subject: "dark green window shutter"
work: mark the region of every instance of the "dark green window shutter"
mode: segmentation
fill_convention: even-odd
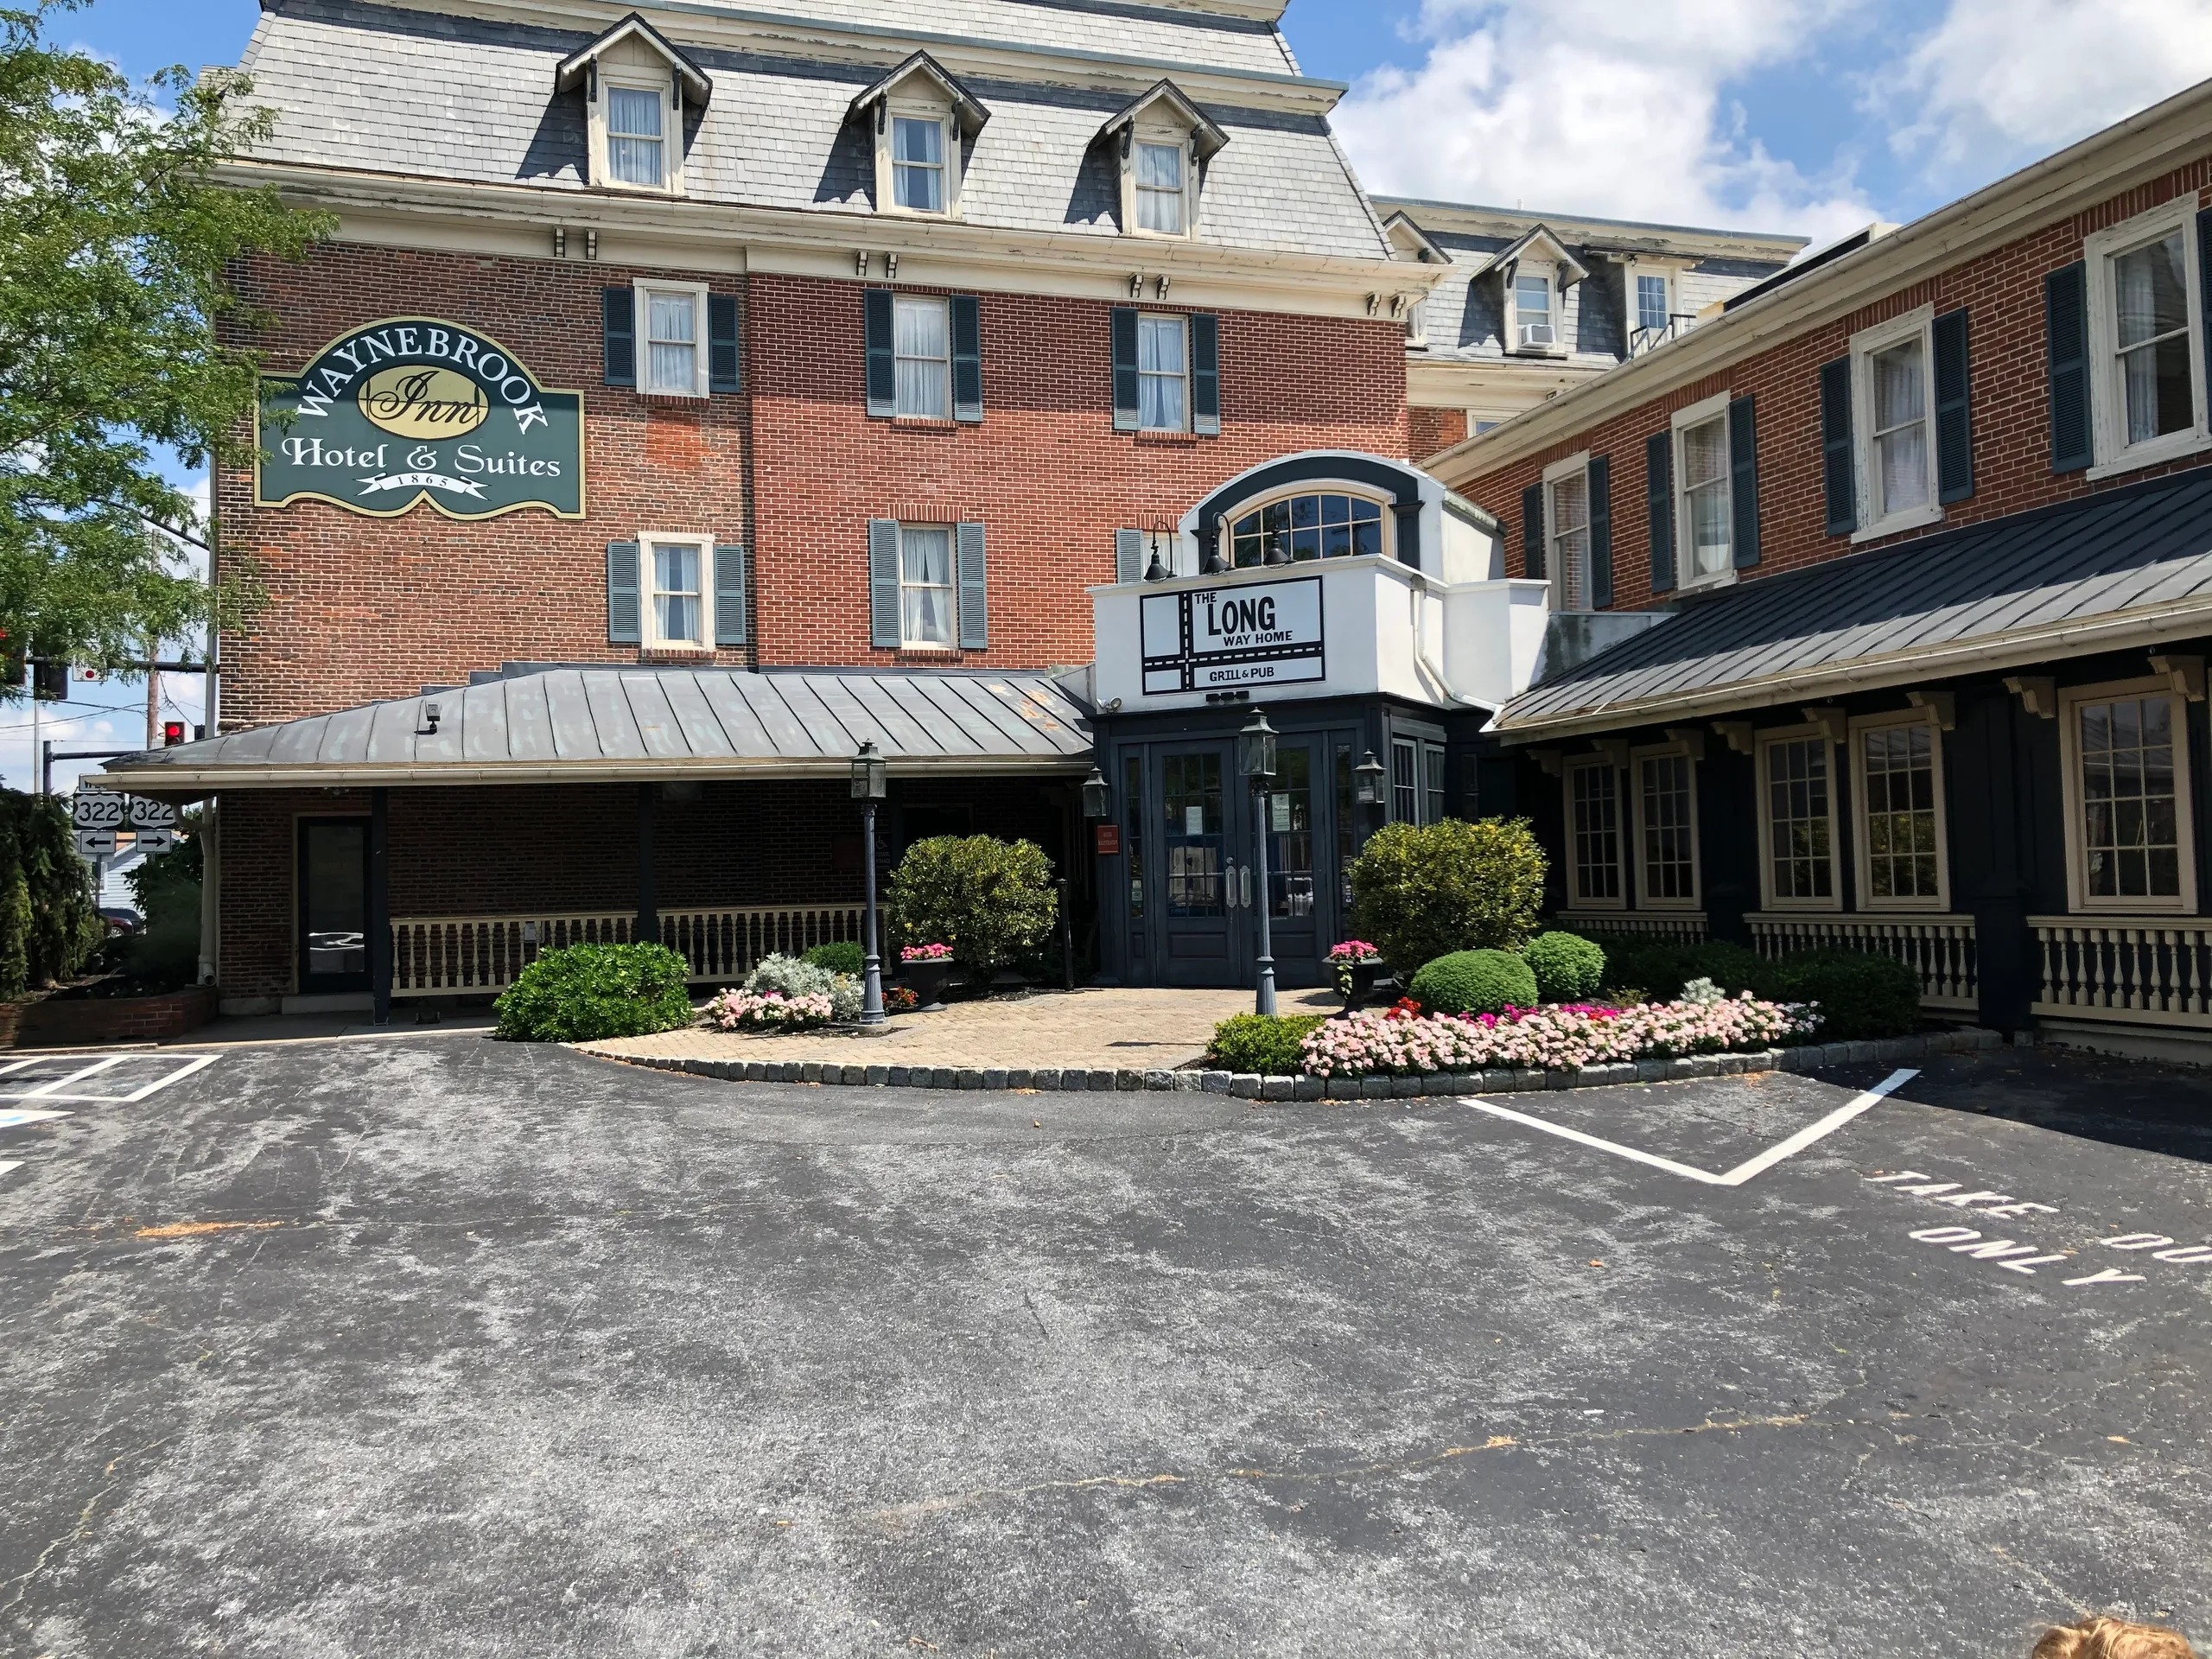
[[[1138,312],[1135,308],[1115,307],[1111,315],[1111,372],[1114,408],[1113,425],[1116,430],[1136,430],[1139,425]]]
[[[610,644],[639,644],[641,640],[639,582],[639,544],[635,542],[616,542],[607,544],[607,638]]]
[[[1192,314],[1189,319],[1192,373],[1193,432],[1211,436],[1220,433],[1217,317],[1211,314]]]
[[[604,381],[607,385],[632,387],[637,385],[635,327],[636,304],[634,290],[628,288],[609,288],[602,289]]]
[[[2087,468],[2093,461],[2085,264],[2080,262],[2047,274],[2044,282],[2048,363],[2047,377],[2051,441],[2051,471],[2057,474]]]
[[[1936,462],[1940,502],[1947,503],[1971,497],[1974,491],[1970,409],[1970,385],[1967,309],[1962,307],[1936,318],[1932,326]]]
[[[893,294],[890,289],[869,289],[864,294],[865,350],[867,413],[871,417],[893,417],[896,412],[896,388]]]
[[[954,417],[957,422],[979,423],[983,419],[983,397],[981,358],[979,302],[976,296],[956,295],[950,298],[952,399]]]
[[[1675,510],[1672,483],[1672,434],[1670,430],[1653,434],[1646,441],[1647,504],[1651,593],[1670,592],[1675,585],[1674,551]]]
[[[1136,529],[1117,529],[1115,533],[1116,582],[1134,582],[1142,579],[1146,561],[1146,538],[1143,531]]]
[[[1748,396],[1733,399],[1727,407],[1731,465],[1731,483],[1734,567],[1739,569],[1757,566],[1760,558],[1754,397]]]
[[[961,522],[956,528],[959,645],[964,650],[983,650],[988,645],[987,588],[985,558],[985,527],[981,522]]]
[[[1545,576],[1544,486],[1540,482],[1528,486],[1522,493],[1523,577],[1541,580]]]
[[[709,346],[709,391],[736,393],[741,388],[738,301],[734,295],[709,294],[707,301]]]
[[[717,645],[743,645],[748,642],[747,604],[746,550],[736,543],[718,543],[715,550],[715,641]]]
[[[1847,355],[1823,365],[1819,372],[1823,480],[1826,512],[1825,531],[1831,535],[1849,534],[1856,529],[1855,454],[1853,446],[1851,371],[1851,359]]]
[[[1587,466],[1587,488],[1589,529],[1590,602],[1593,609],[1610,608],[1613,602],[1613,584],[1611,530],[1609,456],[1592,458]]]
[[[873,646],[895,648],[902,643],[899,524],[893,519],[870,519],[868,529],[870,591],[871,642]]]

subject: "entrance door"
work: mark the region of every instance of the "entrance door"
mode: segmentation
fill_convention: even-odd
[[[1273,788],[1265,798],[1270,939],[1278,984],[1295,988],[1321,982],[1320,952],[1327,947],[1319,932],[1328,919],[1330,894],[1324,884],[1330,877],[1322,833],[1325,817],[1325,747],[1320,740],[1283,739],[1278,742],[1277,770]]]
[[[1250,969],[1238,886],[1241,861],[1234,856],[1243,826],[1230,744],[1219,742],[1160,751],[1158,757],[1159,842],[1161,860],[1161,948],[1156,961],[1160,983],[1225,987],[1249,982]]]
[[[370,988],[366,945],[368,874],[368,819],[362,817],[302,820],[299,824],[298,869],[300,960],[299,983],[302,994],[365,990]]]

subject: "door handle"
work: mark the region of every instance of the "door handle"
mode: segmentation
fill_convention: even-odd
[[[1241,867],[1239,873],[1240,901],[1243,907],[1249,910],[1253,905],[1252,868],[1249,863]]]

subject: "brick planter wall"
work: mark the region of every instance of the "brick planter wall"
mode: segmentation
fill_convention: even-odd
[[[182,1035],[207,1023],[217,1012],[217,988],[213,985],[198,985],[165,995],[131,998],[91,998],[44,1001],[25,1006],[14,1039],[18,1047],[81,1046],[163,1039]]]

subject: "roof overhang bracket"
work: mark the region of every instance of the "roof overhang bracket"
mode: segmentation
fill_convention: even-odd
[[[2004,678],[2005,688],[2018,696],[2028,714],[2044,719],[2056,719],[2057,710],[2055,676],[2008,676]]]
[[[2189,702],[2202,702],[2207,699],[2206,661],[2202,656],[2154,653],[2148,659],[2152,671],[2167,680],[2171,689]]]

